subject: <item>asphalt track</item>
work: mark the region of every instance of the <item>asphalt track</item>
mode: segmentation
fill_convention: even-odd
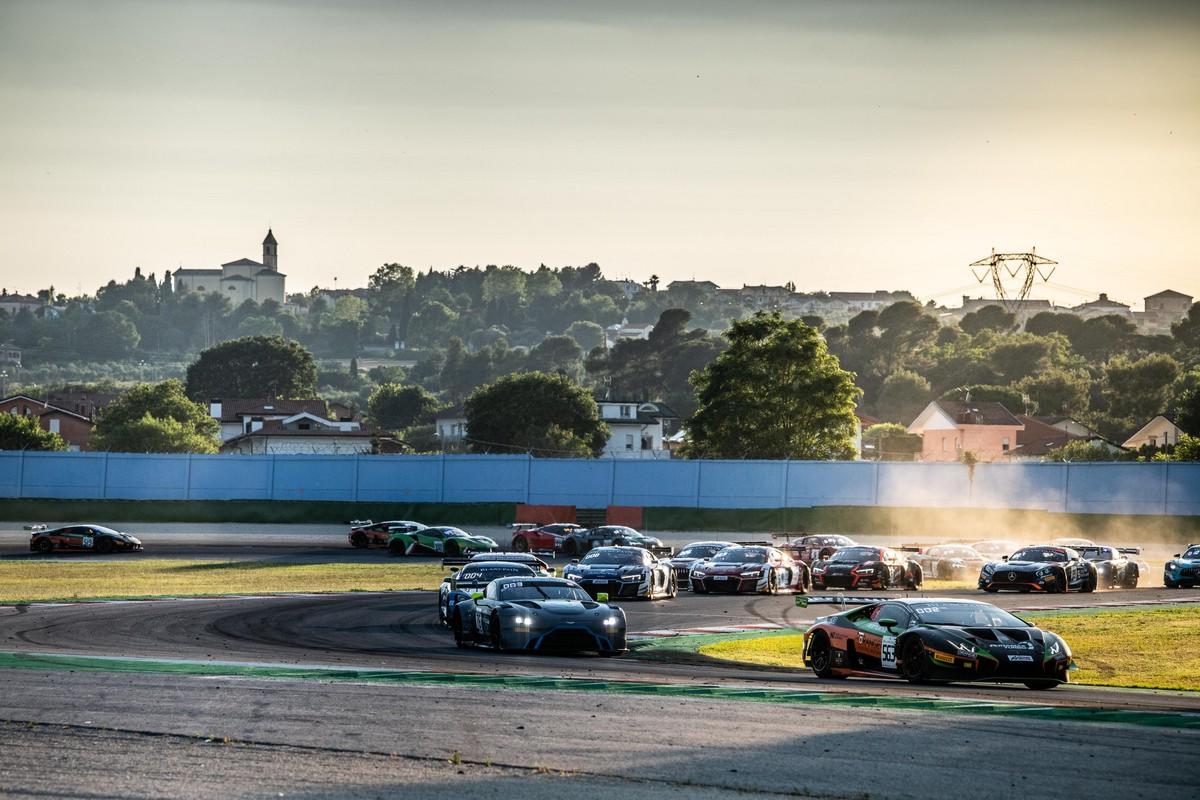
[[[1050,791],[1061,797],[1127,796],[1194,797],[1197,792],[1180,767],[1200,756],[1200,730],[1042,719],[1036,712],[1049,708],[1200,713],[1200,694],[1067,686],[1041,693],[1014,686],[976,685],[922,688],[887,680],[818,681],[808,671],[741,668],[694,657],[671,660],[518,655],[456,650],[448,632],[436,624],[435,597],[430,591],[0,607],[0,652],[76,655],[217,664],[217,674],[111,673],[68,668],[4,669],[0,709],[0,797],[281,796],[316,797],[569,795],[731,797],[746,793],[843,797],[951,797],[976,789],[1005,793]],[[632,632],[775,624],[800,628],[829,607],[796,608],[791,597],[692,596],[686,593],[672,601],[624,603]],[[158,532],[154,557],[252,557],[256,548],[282,561],[388,559],[385,553],[346,548],[343,531],[276,532],[213,532],[194,542],[188,531]],[[388,684],[314,679],[264,679],[220,672],[219,664],[227,663],[565,679],[565,689]],[[708,685],[816,693],[852,701],[843,707],[620,693],[596,694],[581,690],[604,681],[634,681],[673,686]],[[1169,602],[1200,597],[1200,593],[1147,588],[1082,597],[963,593],[1011,608]],[[1027,710],[988,717],[887,707],[886,698],[946,700]],[[0,532],[0,554],[22,559],[27,532]],[[63,761],[79,756],[91,767],[63,770]]]

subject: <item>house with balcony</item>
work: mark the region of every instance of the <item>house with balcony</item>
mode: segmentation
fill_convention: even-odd
[[[1018,435],[1025,427],[1021,421],[999,402],[984,402],[937,400],[930,403],[908,427],[908,432],[922,436],[921,460],[935,462],[950,462],[959,460],[965,452],[971,452],[977,460],[985,462],[1006,460],[1016,447]]]
[[[361,429],[361,422],[354,420],[331,420],[325,400],[239,399],[214,399],[209,402],[210,415],[220,423],[219,439],[224,443],[234,438],[266,427],[268,423],[286,420],[302,415],[327,422],[347,431]]]
[[[679,420],[678,414],[661,402],[604,399],[597,401],[603,421],[609,426],[610,436],[601,456],[620,458],[666,459],[671,457],[667,439],[674,433]]]

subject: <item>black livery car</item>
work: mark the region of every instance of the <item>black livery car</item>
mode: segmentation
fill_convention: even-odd
[[[53,528],[40,525],[31,527],[30,551],[48,553],[55,551],[78,551],[105,554],[116,552],[139,552],[143,550],[142,542],[132,535],[94,524],[82,524]]]
[[[539,576],[531,566],[510,561],[470,561],[465,564],[452,575],[444,578],[439,590],[439,621],[448,626],[457,604],[469,598],[472,593],[485,590],[490,582],[499,578],[521,576],[533,578]]]
[[[681,588],[690,589],[690,573],[693,566],[710,558],[725,548],[734,546],[733,542],[721,541],[703,541],[690,543],[684,547],[668,560],[674,573],[677,585]]]
[[[673,598],[678,594],[675,575],[668,561],[661,560],[644,548],[628,546],[610,546],[593,549],[577,561],[573,560],[563,571],[563,577],[574,581],[593,598],[604,592],[612,599],[639,598],[651,599]]]
[[[1133,589],[1137,588],[1142,570],[1140,564],[1129,556],[1140,554],[1140,548],[1119,548],[1102,545],[1082,546],[1078,551],[1082,557],[1096,566],[1098,586],[1105,588],[1120,588]]]
[[[897,587],[916,589],[923,584],[923,572],[919,564],[890,548],[867,546],[852,546],[838,549],[826,560],[814,562],[812,566],[812,585],[815,590],[832,589],[886,589]]]
[[[900,676],[915,684],[966,681],[1020,682],[1033,689],[1047,689],[1068,681],[1068,671],[1074,667],[1071,650],[1064,640],[990,604],[971,600],[936,598],[887,600],[818,619],[804,636],[804,660],[819,678],[888,675]]]
[[[1081,556],[1079,552],[1069,548],[1048,545],[1024,547],[1002,561],[986,563],[981,569],[978,585],[980,589],[990,592],[1005,590],[1009,591],[1058,593],[1070,591],[1093,592],[1098,584],[1098,574],[1096,566]]]

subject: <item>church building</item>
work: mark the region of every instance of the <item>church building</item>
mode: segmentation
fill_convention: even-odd
[[[222,264],[220,269],[177,269],[172,274],[172,284],[174,291],[218,292],[229,298],[233,306],[237,307],[246,300],[252,300],[258,303],[271,299],[282,305],[285,300],[285,275],[278,271],[277,254],[277,242],[270,228],[262,244],[262,263],[246,258]]]

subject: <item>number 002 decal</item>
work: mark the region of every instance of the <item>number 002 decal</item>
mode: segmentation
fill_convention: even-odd
[[[885,668],[895,668],[897,664],[896,659],[896,637],[892,636],[883,636],[881,646],[881,666]]]

